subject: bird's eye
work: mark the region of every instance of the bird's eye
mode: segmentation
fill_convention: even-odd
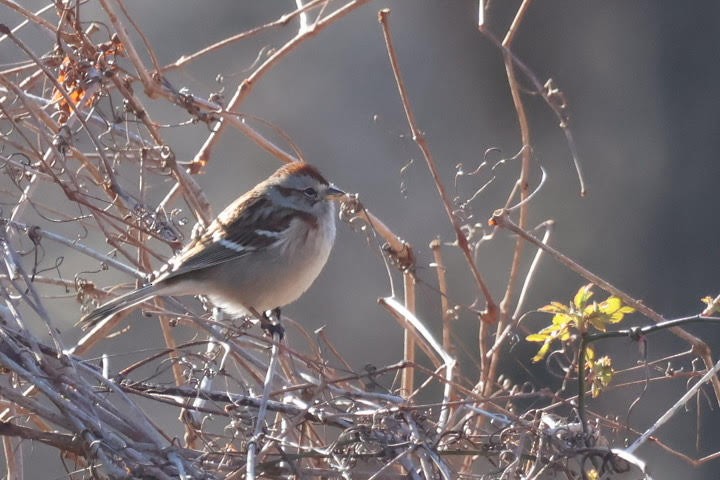
[[[306,196],[310,198],[314,198],[316,197],[318,193],[316,189],[311,187],[307,187],[303,192]]]

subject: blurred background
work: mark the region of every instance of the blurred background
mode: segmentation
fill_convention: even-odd
[[[569,101],[570,126],[576,140],[589,195],[582,199],[568,146],[555,118],[541,98],[526,94],[535,158],[532,182],[537,187],[540,164],[549,178],[530,206],[530,226],[552,218],[556,223],[552,243],[567,255],[669,318],[697,314],[702,308],[700,297],[719,293],[720,243],[717,239],[720,121],[720,30],[716,27],[720,4],[640,1],[548,2],[533,3],[515,40],[513,51],[544,81],[551,77]],[[440,312],[429,242],[437,237],[452,243],[453,235],[422,157],[410,138],[377,19],[378,10],[387,7],[401,67],[419,126],[425,133],[447,187],[465,200],[490,179],[495,180],[468,205],[474,221],[484,226],[494,209],[502,207],[519,171],[519,162],[511,159],[522,145],[500,52],[477,30],[477,1],[373,1],[307,41],[281,61],[254,88],[241,110],[284,129],[308,159],[345,191],[358,192],[363,204],[415,247],[418,256],[420,317],[439,333]],[[355,369],[393,363],[402,358],[402,332],[396,323],[376,303],[376,298],[391,295],[391,285],[376,244],[342,223],[335,250],[321,277],[304,297],[283,311],[311,331],[322,326]],[[128,0],[127,7],[164,65],[216,41],[276,19],[295,8],[293,2]],[[223,89],[227,99],[255,62],[296,34],[296,20],[219,51],[168,75],[168,81],[203,98]],[[217,211],[273,171],[279,163],[234,130],[224,136],[198,180]],[[720,420],[708,396],[659,432],[664,442],[691,457],[701,457],[720,449],[720,436],[709,426]],[[567,302],[584,280],[544,257],[524,308],[526,312],[554,300]],[[163,102],[153,113],[155,122],[177,125],[163,131],[179,162],[191,160],[209,132],[203,124],[178,125],[188,114]],[[507,279],[514,239],[502,231],[478,250],[478,266],[499,298]],[[651,445],[640,451],[657,478],[716,479],[720,467],[716,460],[696,469]],[[628,421],[642,431],[687,388],[682,381],[653,383]],[[159,326],[134,314],[131,333],[97,346],[98,352],[127,352],[130,345],[139,356],[161,342]],[[511,380],[545,385],[544,367],[530,365],[534,347],[522,341],[507,351],[505,368]],[[468,269],[457,250],[446,247],[452,303],[470,306],[476,299]],[[458,321],[458,332],[466,339],[462,360],[465,375],[476,377],[477,317],[464,313]],[[502,38],[520,2],[493,1],[486,21],[496,36]],[[628,339],[601,343],[597,348],[630,366],[642,357]],[[667,332],[650,337],[649,359],[689,348]],[[718,355],[720,327],[694,324],[687,329],[706,340]],[[69,299],[63,312],[63,334],[76,339],[77,303]],[[62,268],[66,275],[98,269],[97,261],[70,256]],[[628,403],[643,389],[640,384],[604,401],[611,407]],[[459,163],[469,172],[486,159],[491,163],[508,159],[493,170],[486,166],[475,176],[456,178]],[[131,280],[117,273],[85,274],[100,285]],[[550,319],[533,313],[524,324],[535,331]],[[100,7],[89,3],[84,13],[103,19]],[[13,26],[14,15],[0,7],[4,23]],[[13,53],[0,51],[0,62],[13,61]],[[39,8],[43,3],[26,1],[28,8]],[[48,249],[48,260],[60,254]],[[603,402],[592,402],[602,412]]]

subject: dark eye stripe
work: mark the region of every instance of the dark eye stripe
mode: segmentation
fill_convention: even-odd
[[[291,188],[280,186],[279,185],[274,188],[284,197],[289,197],[297,190],[295,190]]]

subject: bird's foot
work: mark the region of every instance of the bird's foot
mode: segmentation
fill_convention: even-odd
[[[277,335],[281,341],[284,336],[284,328],[281,323],[281,310],[279,307],[274,309],[263,312],[260,318],[260,325],[266,335],[273,338]]]

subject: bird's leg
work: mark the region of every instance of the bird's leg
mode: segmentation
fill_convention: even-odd
[[[279,306],[274,309],[263,312],[260,318],[260,325],[263,330],[268,336],[273,337],[277,334],[281,340],[284,336],[284,329],[281,324],[281,310]]]

